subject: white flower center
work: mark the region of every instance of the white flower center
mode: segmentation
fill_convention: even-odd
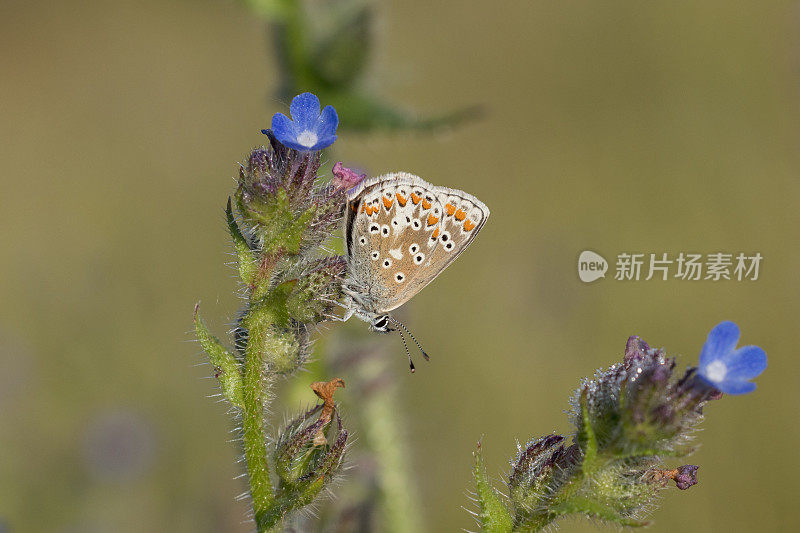
[[[297,142],[303,146],[310,148],[317,144],[318,137],[313,131],[305,130],[297,136]]]
[[[705,371],[706,377],[712,381],[716,382],[720,382],[724,380],[727,373],[727,368],[725,364],[720,360],[715,360],[706,367]]]

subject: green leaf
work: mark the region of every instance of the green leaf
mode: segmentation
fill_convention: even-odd
[[[495,533],[506,533],[512,531],[513,521],[509,511],[500,499],[496,491],[488,480],[481,453],[481,443],[478,441],[477,450],[473,453],[475,460],[473,473],[476,483],[476,490],[480,507],[479,518],[484,532]]]
[[[197,338],[209,358],[210,363],[214,366],[216,375],[222,390],[226,397],[231,403],[240,408],[243,406],[243,385],[238,363],[235,358],[221,343],[216,337],[211,334],[205,322],[198,314],[199,304],[195,308],[194,324]]]
[[[238,257],[238,267],[240,278],[244,283],[251,284],[257,271],[257,265],[250,247],[247,241],[243,235],[235,219],[232,209],[231,199],[229,196],[226,208],[226,215],[228,228]]]

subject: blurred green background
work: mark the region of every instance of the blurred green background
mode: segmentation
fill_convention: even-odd
[[[800,509],[796,503],[800,431],[796,392],[800,362],[796,345],[800,251],[800,135],[800,5],[794,2],[433,2],[382,1],[370,85],[391,100],[431,114],[461,105],[486,104],[486,117],[443,134],[341,134],[332,156],[376,174],[401,169],[476,194],[492,208],[492,217],[476,243],[444,275],[407,305],[403,315],[433,358],[411,377],[398,338],[382,337],[396,359],[412,468],[427,532],[475,528],[466,511],[472,449],[482,435],[488,470],[499,480],[517,440],[569,429],[563,411],[578,379],[620,359],[628,335],[637,334],[693,363],[710,327],[727,318],[741,325],[744,343],[763,346],[771,361],[754,394],[710,404],[699,450],[689,461],[701,465],[699,485],[686,492],[666,490],[651,531],[791,531],[800,527]],[[3,203],[0,222],[0,531],[248,531],[245,503],[233,500],[244,489],[224,407],[208,397],[217,391],[190,332],[192,307],[199,298],[210,324],[220,333],[239,307],[222,213],[240,159],[263,139],[258,130],[287,105],[271,97],[279,81],[263,23],[233,0],[47,2],[4,0],[0,6],[0,169]],[[615,281],[612,276],[589,285],[578,281],[575,261],[582,249],[596,250],[612,262],[619,252],[759,252],[765,257],[756,282]],[[563,531],[596,531],[589,521],[566,521]]]

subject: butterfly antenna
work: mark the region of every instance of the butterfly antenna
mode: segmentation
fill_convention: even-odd
[[[421,346],[420,344],[408,328],[403,324],[393,317],[389,315],[389,319],[395,324],[401,327],[412,339],[422,354],[425,360],[429,361],[430,359],[428,355]]]
[[[409,365],[411,373],[415,373],[415,367],[411,358],[410,352],[407,345],[405,338],[401,330],[397,330],[400,334],[404,347],[408,357]]]

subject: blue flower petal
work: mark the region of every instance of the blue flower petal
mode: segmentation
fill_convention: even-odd
[[[325,148],[333,144],[336,139],[336,135],[332,135],[325,137],[320,137],[317,142],[311,150],[320,150]]]
[[[296,138],[297,133],[296,132],[294,123],[285,115],[281,113],[277,113],[272,117],[271,129],[276,138],[283,144],[286,145],[286,141],[290,141]]]
[[[762,373],[767,368],[767,356],[763,349],[757,346],[746,346],[734,351],[725,362],[728,369],[727,379],[736,380],[746,380],[754,378]]]
[[[316,130],[319,137],[322,138],[332,138],[331,142],[326,145],[332,144],[336,137],[335,133],[338,127],[339,121],[338,114],[333,106],[327,105],[322,111],[318,119]]]
[[[700,368],[709,364],[714,360],[722,358],[734,350],[740,337],[740,331],[737,325],[731,321],[725,321],[714,327],[709,334],[700,354],[699,360]]]
[[[755,346],[746,346],[736,349],[739,338],[739,328],[732,322],[723,322],[712,329],[704,346],[701,353],[698,374],[701,378],[724,393],[734,395],[752,392],[757,387],[750,381],[764,371],[767,365],[767,356],[762,348]]]
[[[336,131],[339,122],[337,113],[332,106],[327,106],[321,112],[319,99],[313,93],[302,93],[294,98],[290,106],[292,119],[281,113],[276,113],[272,120],[272,132],[281,144],[298,151],[318,151],[329,146],[336,141]]]
[[[732,381],[725,381],[718,384],[714,384],[714,386],[725,394],[734,395],[739,395],[751,392],[756,389],[756,384],[749,381]]]
[[[315,126],[320,115],[320,102],[316,95],[307,92],[294,97],[290,106],[290,111],[294,122],[298,132],[305,130],[315,130]]]

